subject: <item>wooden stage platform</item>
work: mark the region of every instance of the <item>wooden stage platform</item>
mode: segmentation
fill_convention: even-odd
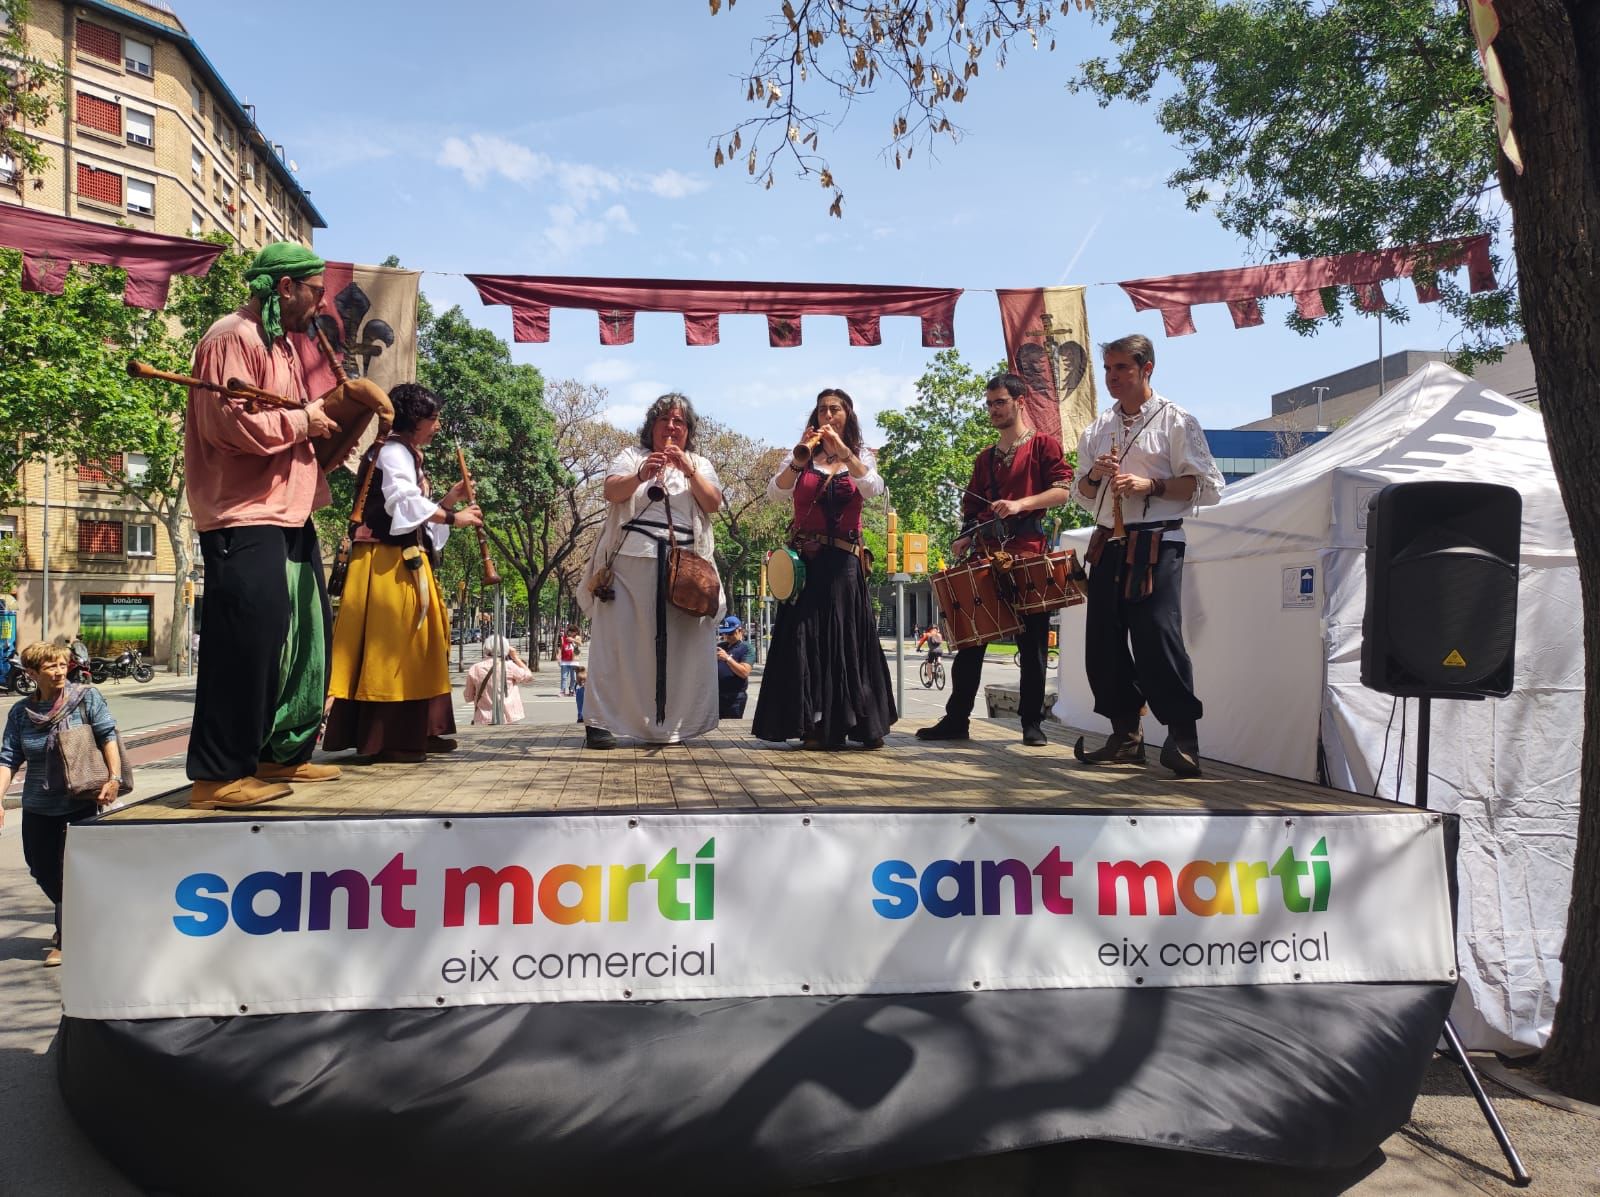
[[[998,809],[1084,811],[1116,809],[1328,813],[1397,810],[1396,804],[1204,760],[1204,777],[1179,780],[1157,762],[1159,744],[1150,744],[1147,767],[1087,767],[1075,761],[1071,748],[1080,731],[1048,723],[1049,747],[1025,748],[1016,727],[979,720],[966,742],[927,743],[914,739],[913,729],[896,730],[878,751],[818,752],[756,740],[742,724],[730,724],[685,745],[624,746],[606,752],[583,749],[583,727],[575,724],[463,728],[458,750],[414,766],[351,763],[349,754],[321,759],[345,765],[344,776],[334,782],[296,786],[293,796],[236,814],[250,818],[399,817],[477,814],[691,810]],[[214,813],[190,810],[187,786],[117,810],[107,820],[213,819]],[[1098,746],[1104,733],[1090,733],[1089,744]]]

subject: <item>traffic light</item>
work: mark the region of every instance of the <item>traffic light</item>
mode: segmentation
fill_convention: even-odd
[[[898,519],[896,511],[890,510],[886,516],[886,537],[887,559],[886,566],[887,572],[891,578],[899,572],[898,549]]]
[[[189,607],[193,605],[194,601],[194,581],[186,579],[183,584],[182,593],[182,602],[185,607]]]
[[[928,537],[925,533],[903,533],[903,559],[905,572],[909,574],[926,574],[927,568]]]

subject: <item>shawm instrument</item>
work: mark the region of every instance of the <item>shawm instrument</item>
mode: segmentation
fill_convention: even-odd
[[[501,579],[490,553],[486,531],[481,524],[475,527],[481,559],[482,574],[485,585],[492,587],[500,585]],[[455,445],[461,477],[466,489],[466,496],[469,504],[476,504],[475,484],[470,473],[462,447],[458,441]]]

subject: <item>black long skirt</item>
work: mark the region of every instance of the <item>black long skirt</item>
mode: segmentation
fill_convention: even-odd
[[[752,726],[753,733],[762,740],[816,739],[827,747],[842,747],[847,738],[865,743],[883,738],[897,718],[889,669],[876,633],[862,565],[852,552],[825,546],[806,561],[806,582],[795,602],[780,604]]]

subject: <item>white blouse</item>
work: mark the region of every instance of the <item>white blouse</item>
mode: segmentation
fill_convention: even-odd
[[[1152,394],[1130,426],[1131,444],[1120,444],[1122,471],[1157,480],[1191,475],[1198,480],[1194,498],[1187,500],[1149,496],[1123,498],[1123,516],[1126,523],[1144,523],[1180,519],[1195,508],[1219,503],[1224,483],[1196,418],[1159,394]],[[1079,469],[1086,474],[1097,457],[1112,450],[1113,441],[1122,441],[1123,427],[1118,404],[1113,404],[1084,431],[1078,445]],[[1093,513],[1099,526],[1113,526],[1113,503],[1108,480],[1103,479],[1094,498],[1087,498],[1074,486],[1073,499]],[[1169,541],[1182,542],[1182,530],[1167,535]]]
[[[377,456],[377,468],[381,471],[384,508],[391,518],[391,531],[400,536],[422,526],[436,551],[442,549],[448,539],[449,528],[446,524],[428,522],[441,505],[422,493],[411,448],[396,439],[383,444]]]
[[[876,468],[876,457],[872,450],[863,447],[856,455],[867,468],[867,473],[861,477],[851,479],[865,500],[881,495],[886,487]],[[793,454],[791,450],[785,457],[778,471],[769,483],[766,493],[767,500],[774,502],[788,502],[792,500],[794,491],[780,488],[778,484],[793,464]]]
[[[662,502],[648,497],[650,486],[661,484],[672,507],[672,521],[682,544],[685,533],[693,536],[695,551],[710,558],[710,518],[703,512],[690,489],[688,477],[675,468],[667,467],[659,478],[638,482],[632,495],[619,504],[613,504],[620,540],[619,556],[655,557],[655,537],[666,538],[667,528],[652,528],[646,533],[621,533],[620,525],[636,518],[664,524],[667,518]],[[607,477],[634,476],[650,454],[639,445],[622,449],[607,470]],[[708,481],[715,490],[721,491],[720,481],[710,461],[699,454],[688,453],[697,474]]]

